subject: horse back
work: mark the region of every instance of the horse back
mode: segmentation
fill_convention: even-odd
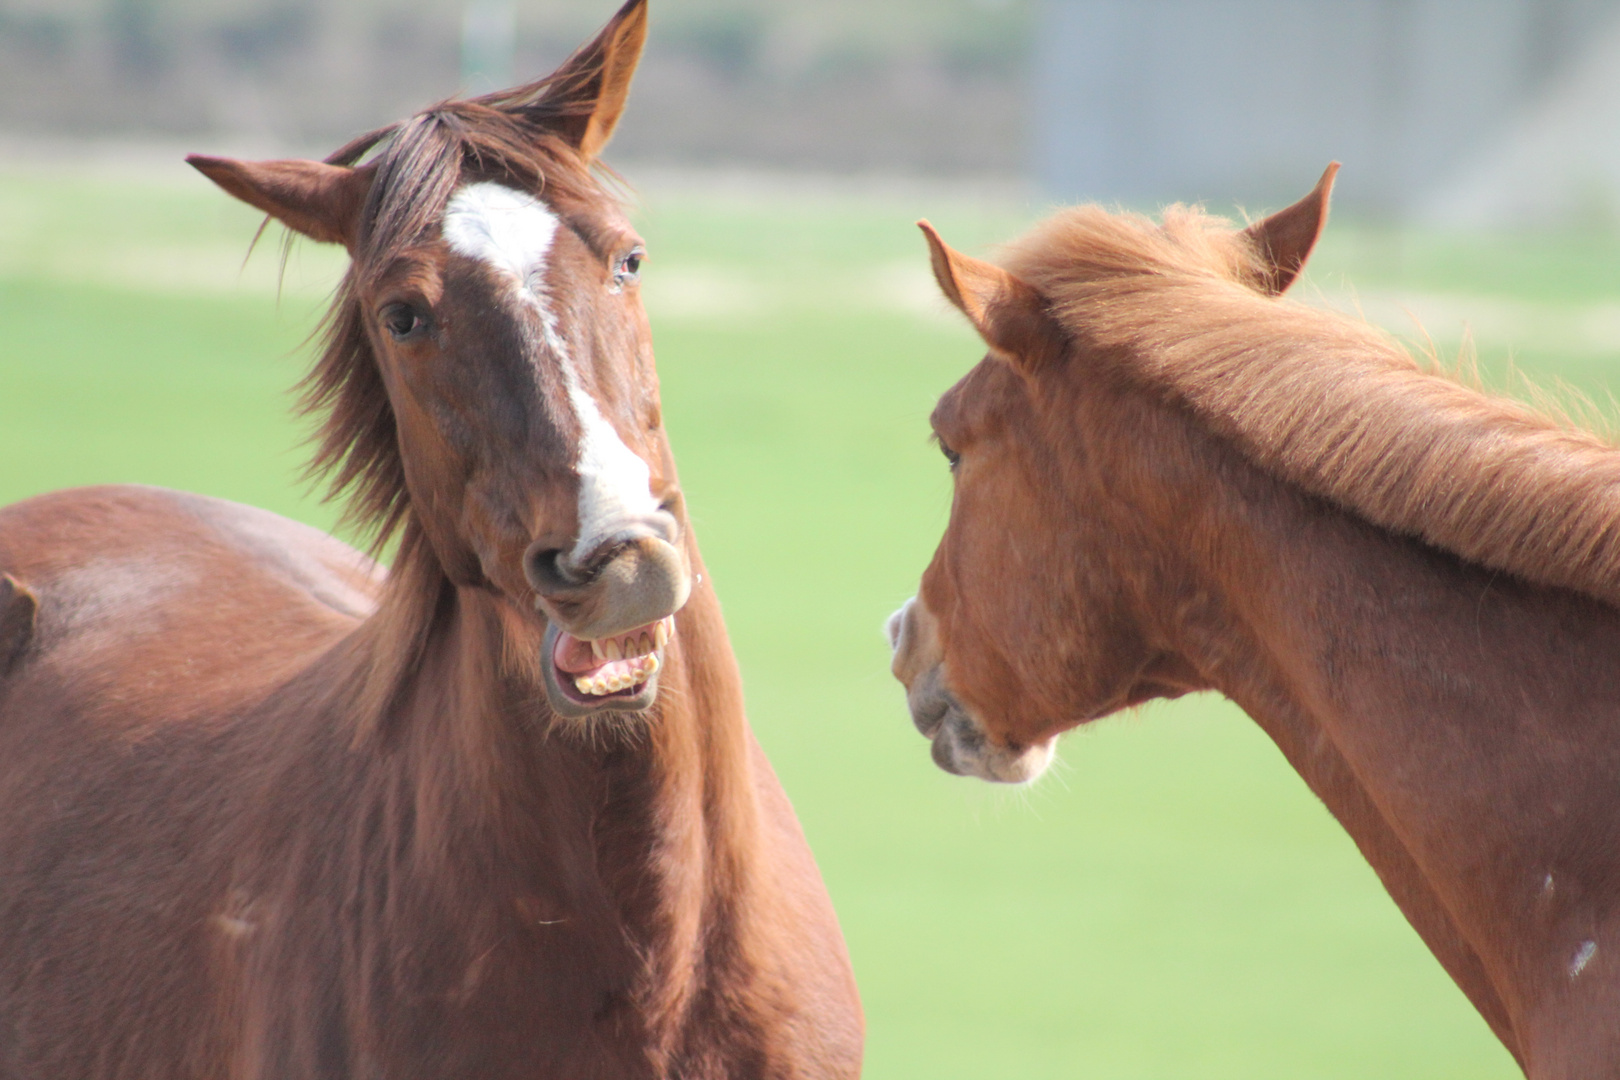
[[[133,485],[53,492],[0,510],[0,650],[0,672],[10,698],[21,683],[56,682],[105,733],[137,734],[142,730],[232,709],[301,666],[371,612],[382,573],[369,559],[319,531],[261,510],[207,497]],[[0,704],[0,725],[16,721]]]

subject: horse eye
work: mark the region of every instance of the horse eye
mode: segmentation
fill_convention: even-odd
[[[947,461],[950,469],[954,472],[960,463],[961,459],[960,455],[941,440],[939,443],[940,450]]]
[[[425,328],[426,322],[410,304],[401,302],[387,305],[383,310],[381,320],[384,327],[396,340],[404,340],[418,335]]]
[[[617,287],[638,279],[642,262],[645,256],[645,252],[638,248],[632,251],[621,260],[615,270],[613,276],[614,285]]]

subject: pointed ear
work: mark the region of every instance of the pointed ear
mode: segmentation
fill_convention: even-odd
[[[0,574],[0,676],[7,674],[22,658],[33,638],[38,602],[33,592],[8,575]]]
[[[568,140],[588,160],[594,160],[608,144],[623,112],[633,76],[645,42],[647,26],[647,0],[628,0],[597,37],[574,53],[552,76],[550,87],[539,104],[549,120],[547,126]]]
[[[1021,369],[1030,371],[1061,353],[1065,335],[1046,311],[1045,302],[1035,289],[999,266],[967,256],[949,247],[926,219],[917,222],[929,245],[934,276],[945,296],[967,316],[986,343],[997,353]]]
[[[1336,175],[1340,167],[1339,162],[1331,162],[1315,187],[1307,196],[1291,206],[1254,223],[1243,231],[1252,238],[1267,267],[1260,285],[1270,295],[1280,295],[1290,287],[1301,272],[1327,221],[1329,199]]]
[[[304,160],[250,162],[192,154],[185,160],[231,195],[267,213],[295,231],[316,240],[352,246],[375,169],[369,167],[351,168]]]

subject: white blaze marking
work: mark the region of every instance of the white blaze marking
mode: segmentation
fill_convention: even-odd
[[[530,195],[499,184],[484,182],[464,186],[456,192],[448,204],[443,223],[443,236],[452,249],[465,256],[483,261],[524,281],[532,278],[543,278],[547,258],[559,224],[558,219],[544,203]]]
[[[1573,979],[1581,974],[1596,954],[1598,948],[1595,941],[1587,940],[1579,946],[1569,964],[1569,977]]]
[[[582,432],[575,468],[580,478],[578,538],[571,557],[577,561],[639,519],[659,511],[650,491],[650,472],[646,463],[628,448],[583,385],[559,333],[545,286],[547,259],[559,225],[557,217],[540,199],[500,184],[485,182],[462,186],[449,201],[443,224],[443,236],[453,250],[515,277],[525,299],[538,310],[547,347],[556,355],[569,399]]]
[[[577,561],[637,520],[656,513],[660,508],[650,493],[650,472],[646,463],[625,445],[612,425],[603,417],[594,399],[581,387],[576,373],[565,363],[565,382],[582,428],[580,455],[576,466],[581,481],[579,504],[580,532],[572,557]]]

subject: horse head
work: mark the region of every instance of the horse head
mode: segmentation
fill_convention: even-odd
[[[922,222],[937,282],[990,347],[987,356],[940,399],[930,422],[954,477],[954,495],[947,528],[915,596],[887,622],[895,675],[905,686],[913,722],[932,741],[934,761],[947,772],[1012,783],[1031,781],[1051,763],[1057,735],[1086,721],[1156,697],[1175,696],[1208,685],[1160,631],[1159,611],[1195,598],[1148,522],[1175,518],[1151,474],[1176,468],[1175,453],[1142,453],[1143,440],[1164,423],[1163,402],[1131,385],[1118,352],[1151,350],[1154,327],[1144,324],[1125,334],[1093,334],[1087,319],[1108,305],[1059,309],[1041,289],[1011,270],[949,249],[927,222]],[[1323,226],[1335,165],[1306,199],[1243,230],[1203,238],[1230,272],[1221,285],[1268,297],[1281,294],[1297,277]],[[1146,252],[1101,243],[1066,265],[1063,273],[1118,281],[1164,271]],[[1136,221],[1118,234],[1151,246],[1162,239]],[[1089,220],[1104,225],[1119,217],[1096,211]]]
[[[327,415],[316,465],[330,470],[383,539],[403,529],[405,542],[425,545],[452,584],[493,594],[538,667],[553,711],[563,716],[639,712],[653,704],[665,647],[692,586],[685,513],[661,414],[650,336],[637,285],[645,247],[593,169],[622,112],[645,35],[645,0],[630,0],[597,37],[545,79],[501,94],[442,103],[403,123],[365,135],[322,162],[189,159],[221,187],[311,239],[344,244],[353,258],[329,323],[326,353],[306,387],[306,405]]]

